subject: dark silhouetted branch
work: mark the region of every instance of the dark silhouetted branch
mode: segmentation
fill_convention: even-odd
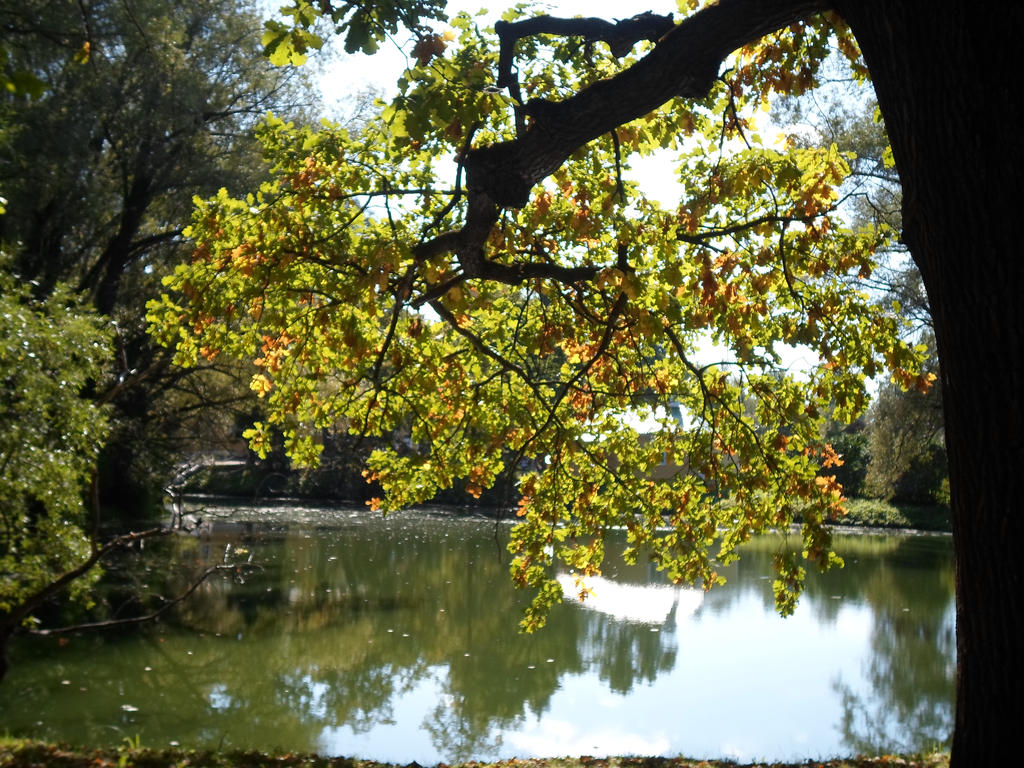
[[[467,209],[464,227],[423,242],[414,250],[420,259],[447,252],[457,255],[467,279],[477,277],[507,282],[528,279],[531,275],[570,282],[594,276],[598,268],[583,271],[549,266],[542,268],[528,263],[522,268],[493,264],[486,259],[485,244],[503,208],[520,208],[527,204],[532,187],[559,168],[575,150],[615,128],[651,112],[675,97],[699,98],[706,95],[716,79],[722,62],[731,52],[789,24],[830,9],[832,4],[823,0],[723,0],[692,15],[660,36],[656,46],[636,63],[612,77],[597,82],[561,102],[532,100],[522,107],[533,122],[515,139],[470,150],[465,156]],[[551,18],[534,24],[538,30],[553,30]],[[514,35],[529,28],[527,19]],[[500,64],[511,73],[511,60]]]

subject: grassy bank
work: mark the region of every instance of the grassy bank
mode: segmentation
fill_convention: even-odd
[[[145,768],[399,768],[371,761],[292,754],[278,755],[237,751],[227,752],[193,751],[176,749],[156,750],[129,748],[78,751],[43,743],[9,739],[0,741],[0,768],[11,768]],[[596,758],[522,759],[488,763],[465,763],[451,768],[738,768],[745,766],[764,768],[870,768],[899,765],[903,768],[948,768],[948,755],[937,753],[927,755],[889,756],[794,763],[737,763],[726,761],[698,761],[679,758]],[[408,768],[420,768],[417,763],[411,763]]]
[[[842,525],[943,532],[950,531],[949,507],[937,505],[918,506],[914,505],[896,504],[874,499],[855,498],[847,501],[848,514],[837,522]]]

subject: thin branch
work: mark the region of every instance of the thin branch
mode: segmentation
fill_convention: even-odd
[[[748,150],[751,149],[751,145],[745,133],[742,128],[736,105],[735,94],[732,84],[723,77],[717,78],[724,84],[729,94],[728,109],[732,116],[732,121]],[[722,138],[724,141],[725,130],[727,126],[723,123],[723,133]],[[722,147],[720,142],[719,148],[721,152]]]
[[[503,369],[518,376],[534,393],[543,402],[542,396],[536,384],[526,371],[515,363],[509,360],[496,351],[492,349],[478,336],[462,326],[452,312],[439,301],[435,300],[430,302],[431,308],[455,331],[466,339],[477,351],[496,362]]]
[[[63,627],[39,630],[33,629],[28,630],[28,634],[35,636],[50,636],[74,632],[112,629],[152,622],[189,597],[213,574],[219,571],[228,571],[236,574],[242,570],[256,569],[260,566],[250,563],[220,564],[208,567],[186,590],[167,602],[158,609],[142,616],[85,623]]]
[[[164,349],[152,363],[141,371],[134,369],[126,371],[118,378],[116,382],[96,398],[96,404],[101,405],[110,403],[123,392],[140,384],[166,368],[170,363],[174,353],[170,350]]]
[[[594,278],[600,270],[598,266],[575,267],[564,267],[556,264],[528,262],[511,265],[496,263],[485,258],[484,245],[498,219],[499,210],[486,195],[471,195],[470,203],[465,225],[459,230],[451,230],[420,244],[413,249],[414,257],[419,261],[425,261],[443,253],[456,253],[465,279],[482,279],[516,286],[531,279],[547,279],[565,283],[576,283]]]
[[[448,214],[462,198],[462,178],[464,167],[464,160],[470,150],[473,137],[480,126],[479,121],[471,126],[464,141],[462,149],[457,156],[457,163],[455,189],[451,199],[434,218],[424,231],[429,231],[437,228]]]
[[[625,189],[622,178],[621,149],[617,130],[613,129],[611,133],[613,143],[616,178],[616,195],[618,196],[620,204],[625,205],[626,201]]]
[[[157,536],[168,535],[171,531],[162,526],[150,529],[116,536],[101,547],[94,549],[90,556],[76,567],[66,572],[23,600],[8,612],[4,624],[9,627],[17,626],[41,605],[64,590],[73,582],[88,572],[115,549],[130,546],[139,541]]]
[[[766,215],[755,219],[720,228],[707,230],[697,235],[690,235],[677,231],[676,240],[694,245],[708,246],[707,241],[728,236],[766,224],[784,224],[799,223],[808,224],[812,222],[815,217],[805,216]]]
[[[789,268],[786,253],[785,232],[786,234],[787,223],[783,222],[780,227],[778,252],[783,273],[789,294],[799,303],[801,309],[805,308],[805,303],[802,294],[796,289],[791,272]]]
[[[707,423],[706,413],[709,402],[715,402],[739,425],[749,434],[766,464],[772,467],[773,463],[768,452],[766,451],[756,430],[741,414],[737,414],[722,398],[713,394],[707,386],[703,375],[708,365],[698,367],[690,361],[678,336],[671,327],[665,326],[665,332],[684,365],[696,378],[701,390],[704,409],[701,419]],[[717,433],[717,429],[712,425],[711,437],[712,443]]]
[[[466,276],[461,272],[457,272],[450,278],[434,286],[416,298],[410,305],[414,309],[419,309],[425,304],[432,302],[448,293],[453,288],[466,280]]]
[[[371,380],[375,386],[379,386],[381,372],[385,357],[393,339],[402,310],[409,295],[414,275],[414,269],[411,265],[399,282],[395,292],[395,301],[386,335],[374,364],[371,376]]]

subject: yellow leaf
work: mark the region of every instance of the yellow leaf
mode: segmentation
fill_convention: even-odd
[[[261,398],[266,396],[273,388],[273,383],[268,377],[263,374],[255,374],[250,383],[250,389],[256,393]]]

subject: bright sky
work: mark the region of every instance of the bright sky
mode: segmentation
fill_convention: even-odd
[[[359,91],[369,84],[386,92],[394,90],[395,82],[407,65],[404,57],[395,44],[385,45],[372,57],[360,54],[343,55],[337,63],[327,68],[321,84],[325,100],[328,104]],[[649,0],[631,11],[621,0],[560,0],[536,5],[538,15],[545,12],[561,17],[594,16],[611,20],[620,19],[643,11],[679,15],[675,2],[668,0]],[[450,0],[446,10],[451,14],[464,11],[474,14],[484,8],[484,13],[477,17],[481,27],[491,26],[516,0]],[[403,44],[407,41],[400,37],[394,42]]]

